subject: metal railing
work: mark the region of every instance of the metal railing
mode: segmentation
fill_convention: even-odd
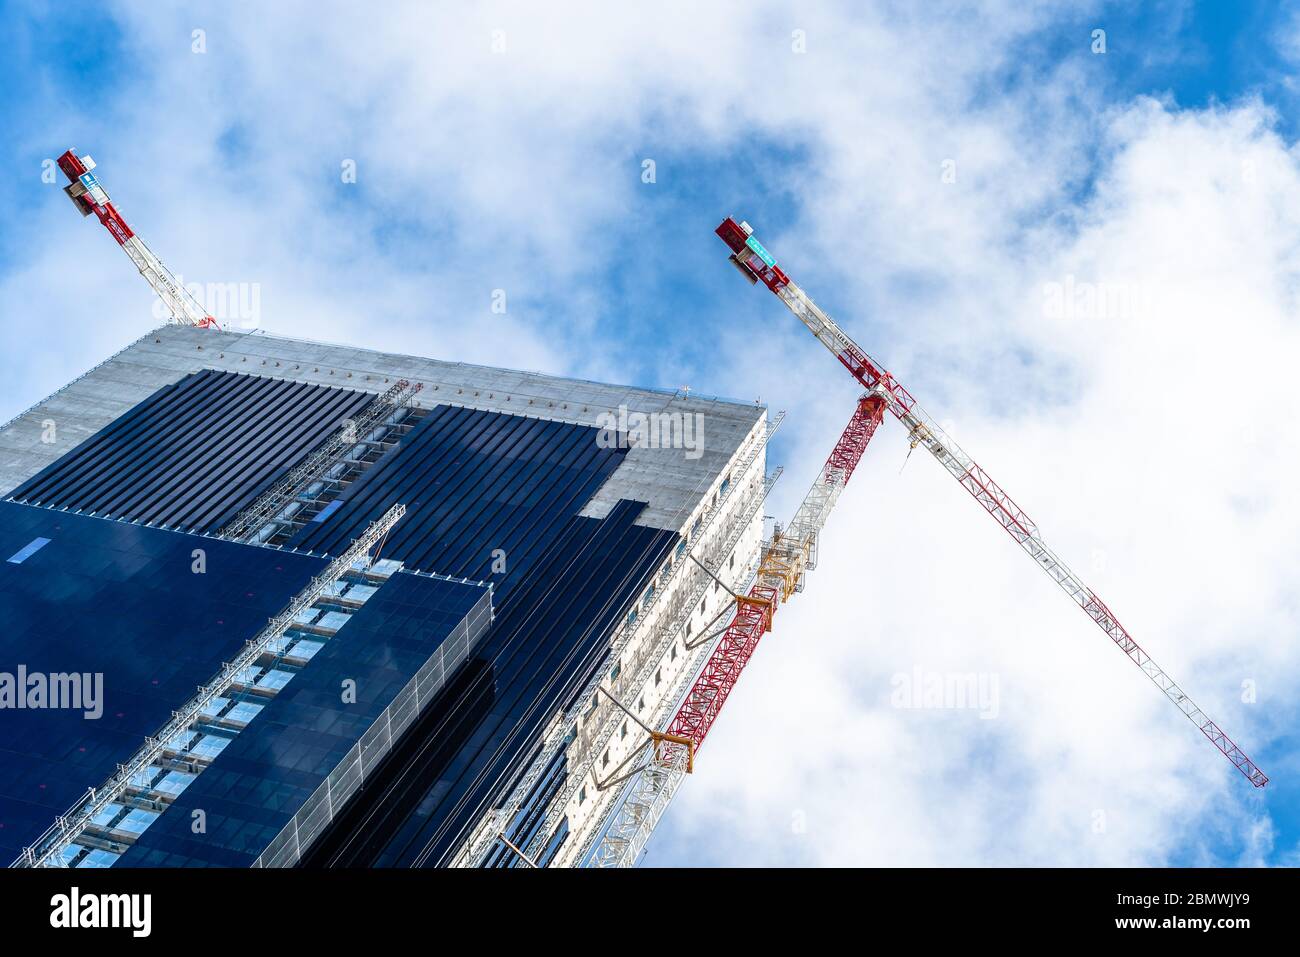
[[[90,788],[84,796],[39,836],[10,867],[48,866],[91,822],[104,808],[113,803],[131,786],[133,781],[159,758],[177,735],[186,733],[213,700],[223,695],[237,679],[295,624],[298,615],[309,608],[353,566],[368,559],[369,550],[405,515],[405,505],[397,504],[372,524],[340,555],[336,558],[244,647],[234,660],[228,663],[180,710],[153,736],[146,738],[145,743],[126,764],[120,765],[116,774],[98,788]]]
[[[766,481],[749,480],[749,474],[784,418],[781,412],[756,439],[753,448],[734,471],[732,489],[749,489],[749,502],[729,509],[730,521],[726,528],[714,529],[714,523],[733,500],[726,494],[702,516],[700,531],[694,535],[672,571],[678,587],[657,589],[655,599],[673,591],[675,599],[658,618],[652,634],[642,638],[638,657],[622,670],[612,689],[615,697],[622,697],[628,689],[645,687],[657,663],[666,655],[713,580],[688,559],[705,540],[711,543],[704,561],[716,558],[715,566],[734,549],[744,531],[750,525],[770,487]],[[623,713],[613,705],[603,701],[597,703],[597,710],[584,720],[586,728],[574,743],[574,753],[583,756],[570,770],[565,787],[555,798],[543,822],[524,853],[535,854],[538,845],[552,834],[601,751],[615,734]],[[576,700],[575,711],[586,707],[607,674],[599,671]],[[615,640],[610,659],[618,659],[637,630],[627,625]],[[549,756],[543,753],[537,760],[549,760]]]
[[[292,867],[361,786],[366,777],[391,750],[393,745],[417,718],[426,704],[443,689],[447,680],[465,660],[486,631],[493,618],[492,589],[490,583],[475,605],[330,773],[259,856],[252,867]]]
[[[283,518],[285,513],[298,499],[299,495],[313,483],[326,480],[328,473],[353,449],[372,440],[370,433],[386,425],[397,425],[388,421],[411,403],[423,386],[402,379],[371,402],[354,420],[346,421],[340,430],[287,475],[276,483],[222,529],[221,537],[237,541],[256,539],[265,526]]]

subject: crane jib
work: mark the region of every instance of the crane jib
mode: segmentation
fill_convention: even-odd
[[[115,206],[93,172],[96,163],[88,156],[79,156],[70,148],[55,161],[70,181],[64,190],[84,217],[93,212],[114,239],[125,251],[142,276],[167,307],[176,323],[219,329],[220,325],[167,269],[134,232]]]
[[[887,394],[890,411],[908,427],[913,444],[924,444],[931,453],[1034,560],[1145,673],[1255,787],[1263,787],[1269,779],[1221,729],[1139,648],[1108,608],[1043,543],[1037,527],[993,479],[921,412],[912,396],[882,367],[876,364],[830,317],[825,315],[788,276],[783,283],[767,283],[774,293],[835,356],[865,388]],[[715,232],[733,248],[745,233],[730,216]],[[751,234],[743,242],[750,246]]]

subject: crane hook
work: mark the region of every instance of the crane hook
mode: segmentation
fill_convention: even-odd
[[[900,476],[914,450],[922,440],[922,433],[928,431],[922,423],[918,423],[909,434],[909,448],[899,472]]]

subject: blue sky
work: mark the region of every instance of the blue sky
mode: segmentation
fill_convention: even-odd
[[[0,258],[0,421],[9,418],[149,328],[150,295],[96,224],[79,222],[40,167],[70,145],[91,153],[126,218],[185,279],[259,283],[263,324],[272,331],[472,361],[754,399],[791,412],[770,456],[788,469],[768,511],[792,509],[852,406],[857,390],[775,300],[738,282],[711,230],[729,212],[748,219],[791,274],[897,373],[1047,528],[1134,631],[1275,777],[1266,797],[1251,793],[1182,719],[1042,581],[929,461],[902,463],[902,437],[880,439],[824,546],[831,561],[783,623],[800,641],[760,655],[648,855],[650,863],[1047,863],[1296,862],[1300,844],[1294,725],[1296,570],[1289,544],[1300,518],[1283,494],[1294,438],[1240,439],[1247,419],[1265,433],[1288,406],[1280,377],[1295,349],[1294,215],[1300,27],[1294,6],[1265,3],[939,4],[923,17],[904,4],[673,6],[618,12],[574,5],[541,19],[514,4],[442,12],[417,5],[384,21],[322,6],[76,4],[53,11],[5,3]],[[888,707],[889,677],[914,667],[1002,674],[1007,717],[972,727],[962,714],[906,715]],[[1152,292],[1153,314],[1058,327],[1042,322],[1043,288],[1065,277]],[[1238,410],[1201,407],[1206,386],[1249,382]],[[1267,690],[1253,710],[1238,699],[1243,678]],[[509,295],[505,317],[489,310],[496,289]],[[1110,823],[1103,843],[1091,824],[1098,809]],[[1204,430],[1233,438],[1206,452]],[[493,29],[508,38],[503,54],[489,50]],[[859,734],[893,742],[862,750]],[[958,182],[939,180],[951,158]]]

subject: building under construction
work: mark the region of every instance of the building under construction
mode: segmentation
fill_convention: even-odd
[[[1137,643],[1101,599],[1047,545],[1038,527],[890,373],[798,288],[745,223],[727,217],[716,230],[746,281],[770,289],[865,390],[792,520],[765,533],[762,504],[772,483],[764,450],[779,421],[760,405],[396,355],[220,328],[123,221],[92,172],[93,161],[69,151],[59,160],[78,210],[98,217],[166,305],[174,318],[0,428],[0,612],[7,624],[0,638],[0,739],[0,850],[18,866],[627,866],[635,863],[762,637],[817,563],[817,538],[875,432],[888,412],[1058,586],[1256,788],[1269,778]]]
[[[6,745],[0,755],[0,845],[19,862],[81,866],[571,864],[588,850],[617,790],[604,784],[646,727],[661,727],[709,646],[692,641],[754,571],[761,541],[768,414],[758,405],[171,324],[150,333],[0,429],[0,601],[5,619],[4,658],[38,674],[103,675],[102,715],[91,721],[80,710],[35,708],[4,713]]]

